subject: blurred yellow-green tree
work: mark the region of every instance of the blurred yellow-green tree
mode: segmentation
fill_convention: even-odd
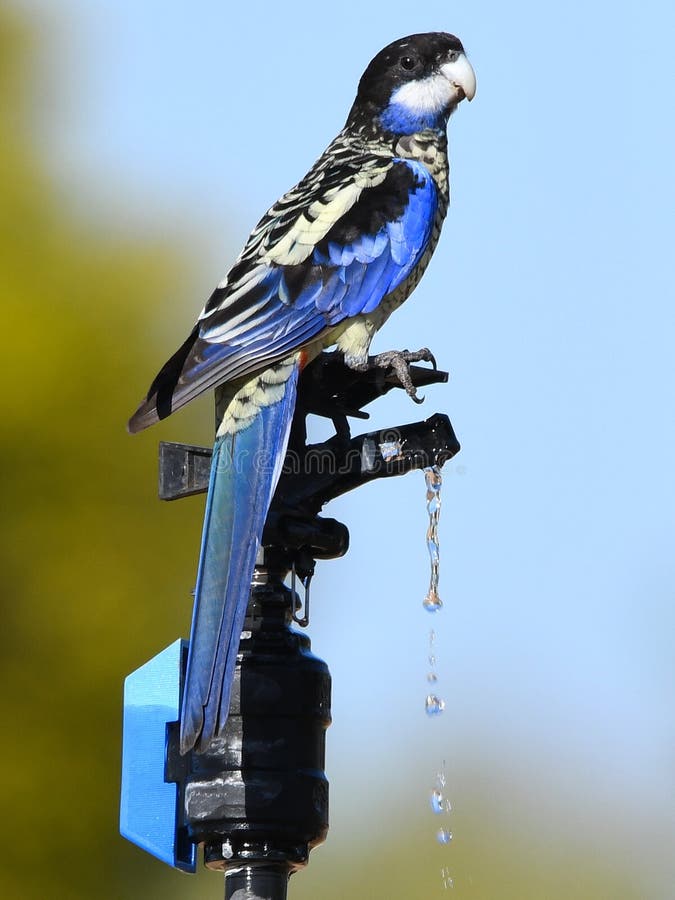
[[[2,476],[2,535],[3,623],[2,630],[4,847],[0,895],[9,898],[38,897],[135,896],[140,875],[116,832],[122,677],[146,658],[187,630],[200,505],[163,506],[156,500],[156,435],[136,441],[125,433],[125,423],[162,353],[152,352],[151,321],[182,272],[173,248],[142,240],[126,243],[104,226],[78,220],[42,165],[48,146],[35,147],[33,123],[29,120],[32,64],[36,51],[32,34],[3,8],[0,17],[0,278],[3,344]]]
[[[2,647],[2,856],[0,894],[3,898],[105,898],[221,896],[222,884],[216,875],[187,878],[152,860],[119,838],[117,828],[122,677],[188,629],[201,506],[198,500],[163,506],[156,500],[155,463],[157,436],[169,436],[171,425],[131,441],[123,425],[167,348],[154,347],[152,323],[187,271],[171,247],[139,238],[126,242],[105,226],[105,215],[89,207],[87,223],[77,216],[47,172],[48,145],[37,145],[29,114],[36,48],[31,32],[5,9],[0,11],[0,278],[3,368],[1,538],[3,592]],[[467,774],[468,815],[451,861],[457,896],[487,900],[553,900],[557,898],[638,900],[628,877],[591,848],[525,844],[513,826],[489,821],[478,778]],[[292,892],[295,897],[425,898],[443,895],[438,850],[414,818],[374,836],[358,830],[315,853],[310,869],[295,879]],[[186,434],[184,416],[174,437]]]

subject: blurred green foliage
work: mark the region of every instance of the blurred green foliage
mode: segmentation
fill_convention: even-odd
[[[152,342],[152,322],[174,282],[185,278],[173,247],[137,240],[127,243],[100,224],[78,221],[42,164],[49,147],[36,145],[31,119],[33,38],[5,8],[0,13],[0,288],[3,329],[2,504],[0,551],[4,598],[2,636],[4,837],[0,897],[138,897],[139,868],[151,879],[155,872],[119,839],[116,829],[122,677],[188,628],[195,557],[199,534],[199,502],[163,506],[156,498],[156,433],[131,440],[124,427],[163,352]]]
[[[106,898],[222,896],[222,880],[209,872],[190,879],[149,858],[117,836],[117,820],[122,680],[126,674],[188,629],[201,511],[199,500],[164,506],[156,500],[156,445],[159,437],[193,438],[198,421],[187,416],[131,440],[123,426],[169,346],[154,346],[153,327],[167,295],[185,280],[186,267],[172,248],[141,239],[125,242],[106,228],[103,210],[98,228],[77,216],[46,172],[47,146],[37,146],[30,118],[33,65],[39,50],[18,18],[3,8],[0,12],[0,285],[3,331],[2,492],[1,547],[4,590],[1,663],[3,691],[2,796],[4,803],[0,895],[4,898]],[[350,835],[338,834],[314,854],[309,870],[294,877],[290,894],[297,898],[378,898],[456,896],[466,900],[639,898],[625,874],[609,870],[609,862],[593,850],[526,843],[513,830],[490,821],[489,804],[481,805],[479,779],[466,784],[470,812],[451,851],[436,847],[427,820],[408,820],[403,827],[384,823],[377,833],[356,823]],[[447,864],[455,879],[455,890],[445,894],[439,872]],[[403,797],[399,820],[408,815]]]

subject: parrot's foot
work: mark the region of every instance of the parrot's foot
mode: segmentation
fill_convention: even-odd
[[[374,368],[393,369],[401,384],[413,401],[417,403],[423,403],[424,397],[418,397],[416,388],[412,381],[410,373],[410,364],[421,361],[431,362],[434,370],[437,368],[435,357],[428,348],[423,348],[417,351],[386,351],[368,359],[368,368]]]

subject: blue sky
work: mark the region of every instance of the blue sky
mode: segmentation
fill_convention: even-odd
[[[444,755],[457,771],[449,792],[461,798],[462,760],[476,760],[519,786],[523,822],[542,795],[549,829],[588,828],[600,816],[600,838],[635,854],[635,871],[653,897],[673,878],[659,852],[672,828],[675,667],[672,648],[675,621],[672,216],[672,9],[663,4],[495,3],[362,4],[246,4],[63,0],[51,4],[30,1],[54,48],[44,67],[59,77],[41,99],[47,110],[58,95],[60,119],[47,127],[66,201],[86,210],[92,196],[108,204],[111,226],[179,235],[198,258],[192,296],[171,298],[163,330],[169,355],[261,213],[305,171],[344,122],[361,72],[374,53],[392,39],[414,31],[449,30],[461,36],[478,75],[478,95],[451,119],[452,205],[439,249],[419,289],[378,335],[376,350],[429,344],[452,377],[448,386],[430,389],[420,410],[401,395],[383,400],[373,413],[372,428],[412,421],[438,410],[449,413],[464,449],[446,468],[441,534],[443,611],[434,621],[445,713],[439,721],[425,722],[427,615],[420,606],[428,576],[422,475],[379,484],[336,502],[329,511],[350,526],[353,549],[345,560],[320,565],[315,584],[311,634],[314,650],[329,662],[334,678],[334,722],[328,737],[334,831],[353,816],[374,816],[347,785],[385,788],[391,810],[398,795],[416,799]],[[162,352],[147,365],[153,374]]]

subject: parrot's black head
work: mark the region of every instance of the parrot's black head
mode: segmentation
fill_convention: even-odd
[[[410,134],[430,128],[444,129],[449,116],[463,98],[472,99],[476,88],[475,74],[465,54],[461,41],[451,34],[433,32],[413,35],[394,41],[377,54],[367,67],[360,81],[357,96],[348,120],[349,125],[364,125],[367,119],[386,131],[396,134]]]

